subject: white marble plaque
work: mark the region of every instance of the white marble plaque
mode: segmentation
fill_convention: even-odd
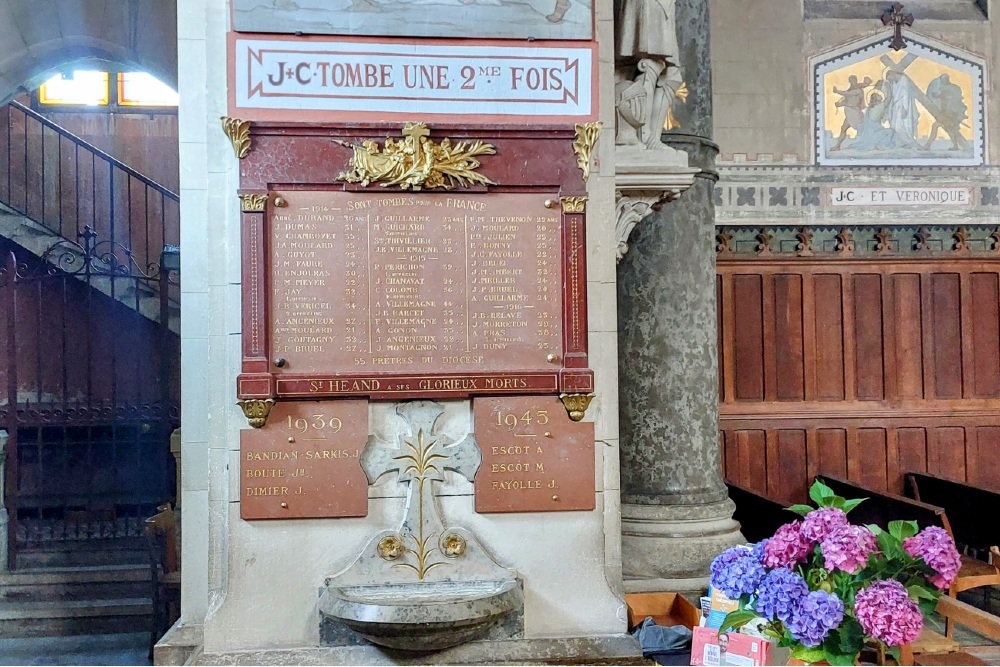
[[[247,120],[370,120],[372,111],[384,118],[437,115],[459,117],[465,122],[493,122],[507,118],[529,116],[537,120],[588,120],[594,117],[592,93],[593,48],[586,46],[525,47],[521,46],[383,43],[367,41],[254,39],[235,36],[231,40],[230,115]]]
[[[972,206],[972,188],[958,187],[890,187],[888,188],[830,188],[830,204],[835,206]]]

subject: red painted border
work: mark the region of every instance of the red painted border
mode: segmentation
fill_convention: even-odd
[[[587,363],[586,213],[563,214],[561,239],[563,288],[563,355],[552,371],[443,372],[438,374],[353,373],[351,368],[332,368],[327,371],[307,374],[273,373],[270,363],[269,260],[266,212],[242,212],[241,217],[242,269],[242,372],[237,379],[237,394],[240,399],[281,398],[311,399],[364,396],[372,399],[465,398],[476,395],[592,393],[595,379]],[[241,194],[262,194],[275,189],[343,189],[346,185],[336,179],[346,169],[352,150],[344,144],[399,135],[400,125],[330,126],[257,123],[251,125],[252,149],[240,163]],[[499,184],[488,191],[558,193],[558,197],[586,196],[585,185],[571,146],[576,135],[572,126],[532,128],[497,126],[485,129],[432,125],[431,137],[439,141],[443,138],[479,139],[494,144],[498,154],[485,158],[480,172]],[[366,190],[382,193],[399,190],[372,185],[367,188],[350,187],[352,191]]]
[[[231,32],[227,33],[227,109],[230,116],[252,121],[280,123],[310,121],[319,123],[362,122],[373,116],[372,112],[309,110],[281,110],[241,108],[236,105],[236,78],[235,44],[237,39],[262,39],[300,43],[320,43],[334,41],[379,44],[393,43],[394,38],[326,35],[298,36],[277,34]],[[490,39],[464,40],[447,40],[436,38],[407,38],[406,44],[417,44],[463,46],[496,46],[508,48],[521,43],[530,48],[586,48],[591,50],[591,108],[589,116],[548,115],[529,116],[502,114],[450,114],[420,113],[421,119],[438,123],[460,123],[486,126],[501,123],[524,123],[526,119],[534,125],[554,123],[581,123],[597,120],[599,112],[599,54],[596,41],[564,40],[539,40],[535,41]],[[378,112],[379,120],[406,122],[414,119],[414,114],[409,112]]]

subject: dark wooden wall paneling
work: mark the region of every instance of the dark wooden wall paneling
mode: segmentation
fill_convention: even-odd
[[[1000,362],[1000,263],[985,259],[959,258],[946,260],[830,259],[719,260],[718,269],[721,447],[727,479],[786,503],[803,501],[811,478],[820,473],[843,476],[879,489],[901,492],[904,472],[914,469],[986,486],[1000,485]]]

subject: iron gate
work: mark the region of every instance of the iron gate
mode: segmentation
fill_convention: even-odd
[[[10,567],[16,567],[18,555],[32,550],[110,547],[109,541],[142,537],[142,519],[155,513],[158,504],[174,499],[174,466],[169,449],[170,432],[179,425],[179,339],[171,329],[172,313],[176,310],[177,276],[154,262],[141,267],[127,247],[114,241],[101,241],[89,226],[84,227],[77,242],[60,239],[37,257],[9,241],[0,239],[3,260],[0,265],[0,348],[6,355],[6,400],[0,404],[0,428],[9,431],[5,488],[10,521],[9,539]]]

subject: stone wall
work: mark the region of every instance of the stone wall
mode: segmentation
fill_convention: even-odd
[[[393,526],[402,512],[404,494],[401,485],[386,476],[369,489],[369,516],[363,519],[246,522],[239,517],[239,433],[248,423],[235,402],[236,376],[240,371],[241,266],[238,198],[238,162],[218,120],[226,114],[226,34],[230,10],[225,0],[178,0],[181,187],[183,362],[183,624],[204,626],[205,656],[240,650],[317,647],[319,643],[318,591],[325,578],[347,567],[375,532]],[[449,474],[439,498],[443,514],[471,531],[501,564],[515,568],[523,579],[525,594],[524,638],[610,636],[624,633],[626,614],[622,597],[619,517],[613,134],[605,132],[597,149],[589,184],[588,233],[589,344],[597,396],[586,416],[596,422],[597,504],[592,512],[481,515],[472,512],[472,484]],[[612,84],[612,2],[603,0],[597,6],[597,27],[600,43],[600,88],[608,99]],[[470,427],[469,401],[445,401],[444,429],[466,433]],[[393,404],[372,402],[368,415],[371,433],[391,432]],[[613,126],[613,106],[601,105],[605,126]]]

